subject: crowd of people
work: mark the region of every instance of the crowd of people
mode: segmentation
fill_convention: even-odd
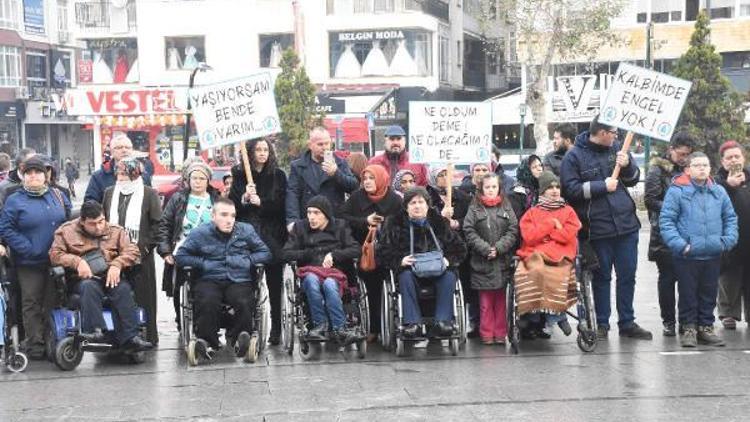
[[[345,160],[331,153],[332,140],[325,128],[311,130],[306,153],[292,163],[288,176],[279,166],[271,138],[247,141],[250,175],[241,162],[223,179],[224,193],[211,187],[212,168],[199,157],[187,161],[181,176],[182,188],[163,207],[126,134],[116,133],[110,143],[111,157],[92,175],[78,219],[70,221],[72,191],[57,184],[58,171],[54,160],[24,149],[16,156],[16,169],[5,169],[0,187],[0,254],[8,258],[19,290],[26,350],[33,359],[44,357],[49,309],[61,305],[47,274],[51,265],[64,266],[81,297],[82,336],[94,342],[102,337],[101,299],[106,293],[116,311],[117,342],[125,349],[148,350],[158,345],[155,253],[165,261],[161,290],[171,297],[178,315],[181,305],[178,289],[187,265],[197,272],[195,329],[202,354],[220,348],[218,313],[221,303],[230,303],[237,316],[224,341],[240,355],[247,351],[254,307],[250,288],[255,281],[254,265],[264,264],[271,307],[270,345],[280,344],[282,277],[287,264],[294,261],[311,316],[310,336],[352,342],[356,334],[346,328],[341,293],[367,240],[375,238],[375,266],[357,271],[368,290],[371,325],[366,341],[375,342],[380,333],[382,285],[392,272],[403,298],[403,336],[444,335],[454,332],[453,291],[458,279],[463,285],[472,333],[486,345],[506,343],[506,286],[514,280],[527,286],[517,292],[524,338],[550,338],[556,326],[567,336],[573,332],[565,316],[576,281],[573,270],[577,257],[591,273],[599,341],[606,340],[611,329],[611,287],[614,268],[618,335],[650,341],[653,333],[636,323],[634,305],[640,222],[629,189],[639,183],[641,171],[630,153],[622,151],[617,129],[592,120],[589,130],[577,134],[572,125],[561,125],[554,130],[554,150],[544,158],[533,154],[523,159],[513,180],[494,162],[474,163],[460,186],[454,187],[445,166],[410,163],[404,129],[394,125],[385,132],[385,151],[366,161],[358,156]],[[748,321],[750,290],[744,259],[750,246],[750,190],[743,146],[730,140],[720,148],[721,167],[712,178],[710,162],[687,133],[677,132],[663,155],[653,158],[645,183],[645,202],[651,227],[648,256],[658,267],[658,294],[664,336],[679,336],[682,347],[725,344],[714,329],[715,306],[724,329],[734,329],[743,318]],[[435,285],[434,321],[424,333],[417,288],[423,281]],[[145,337],[141,339],[130,314],[136,304],[145,310],[148,322]],[[424,273],[419,259],[437,254],[441,258]],[[65,163],[68,182],[79,178],[71,163]],[[9,159],[0,155],[0,168]]]

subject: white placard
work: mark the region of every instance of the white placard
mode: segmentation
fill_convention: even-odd
[[[262,72],[254,75],[220,83],[197,87],[190,90],[189,97],[199,136],[201,150],[215,148],[281,132],[280,122],[275,101],[273,80],[269,72]]]
[[[492,120],[491,103],[479,102],[419,102],[411,101],[409,105],[409,140],[410,162],[417,163],[469,164],[476,163],[487,163],[491,162],[492,138]]]
[[[618,69],[601,110],[599,122],[644,135],[668,141],[670,140],[691,87],[692,83],[678,78],[621,62]]]

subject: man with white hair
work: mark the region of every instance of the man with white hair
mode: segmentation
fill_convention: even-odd
[[[84,196],[84,201],[93,200],[102,203],[104,192],[109,186],[114,186],[116,179],[115,171],[117,162],[125,157],[132,155],[134,150],[132,142],[124,132],[114,132],[109,144],[111,155],[111,159],[103,163],[100,169],[94,172],[91,177]],[[144,184],[151,186],[151,174],[146,171],[143,174]]]

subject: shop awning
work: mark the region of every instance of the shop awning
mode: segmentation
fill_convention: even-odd
[[[328,118],[324,119],[324,125],[331,136],[333,140],[341,139],[345,143],[369,143],[369,129],[367,117],[344,117],[339,119]]]
[[[520,123],[519,106],[523,103],[523,98],[521,92],[514,94],[489,100],[492,104],[492,125],[519,125]],[[526,124],[533,124],[533,117],[527,107],[527,112],[523,122]]]

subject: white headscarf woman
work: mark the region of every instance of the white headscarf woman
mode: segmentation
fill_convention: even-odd
[[[140,235],[141,211],[143,209],[144,187],[140,162],[134,157],[126,157],[117,163],[116,176],[116,182],[109,211],[109,223],[122,226],[128,231],[132,242],[138,243]]]

